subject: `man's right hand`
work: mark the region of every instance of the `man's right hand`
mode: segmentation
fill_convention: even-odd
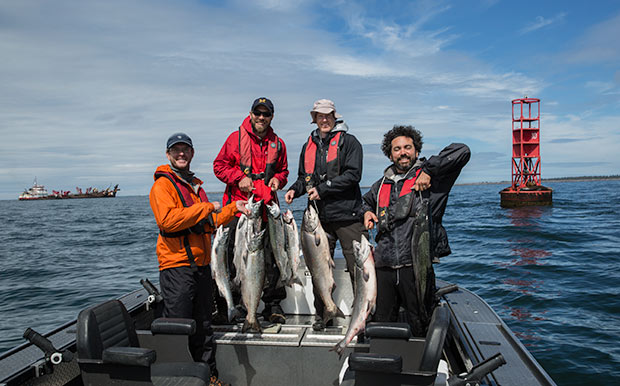
[[[248,193],[250,193],[253,189],[254,191],[254,187],[252,179],[246,176],[240,180],[238,184],[241,191]]]
[[[291,204],[294,198],[294,196],[295,192],[292,190],[288,190],[284,197],[287,204]]]
[[[373,228],[374,228],[374,223],[379,221],[377,217],[373,212],[369,211],[368,211],[364,213],[364,226],[369,230]]]

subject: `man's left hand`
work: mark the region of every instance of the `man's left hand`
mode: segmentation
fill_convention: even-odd
[[[430,175],[429,175],[423,171],[422,170],[416,179],[414,184],[413,189],[417,191],[423,191],[431,187],[431,179]]]
[[[279,189],[280,183],[278,179],[274,177],[269,181],[268,186],[272,191],[276,191]]]
[[[318,188],[314,187],[307,191],[309,200],[319,200],[321,199],[317,189]]]

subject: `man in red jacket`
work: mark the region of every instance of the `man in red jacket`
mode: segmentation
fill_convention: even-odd
[[[223,205],[238,200],[246,200],[253,194],[255,201],[264,200],[265,204],[278,201],[276,192],[286,185],[289,172],[285,144],[275,133],[271,125],[274,114],[274,105],[268,98],[262,97],[255,100],[252,105],[249,114],[238,129],[230,134],[213,163],[215,176],[226,184],[223,201]],[[273,323],[285,323],[285,317],[279,303],[286,297],[285,287],[276,288],[279,281],[280,274],[273,258],[266,257],[267,262],[266,273],[267,284],[262,297],[265,307],[262,313],[265,318]],[[230,229],[229,238],[228,255],[231,260],[234,254],[234,233],[239,215],[227,225]],[[235,275],[232,261],[228,261],[231,272],[231,277]],[[222,301],[218,301],[218,310],[227,308],[219,306]],[[269,245],[267,237],[264,245]]]

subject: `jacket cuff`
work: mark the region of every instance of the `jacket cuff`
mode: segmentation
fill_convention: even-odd
[[[214,212],[214,207],[213,203],[209,202],[205,202],[205,207],[208,213],[210,213]]]
[[[329,188],[329,187],[326,182],[322,182],[324,183],[321,183],[316,187],[320,197],[322,200],[327,195]]]
[[[234,177],[232,179],[232,184],[238,185],[239,182],[246,176],[242,171],[237,169],[235,175],[234,173]]]
[[[424,173],[428,174],[431,178],[433,177],[433,173],[431,172],[427,166],[426,162],[422,167],[421,169]]]
[[[238,201],[232,201],[232,202],[227,205],[227,206],[231,206],[233,215],[238,213],[239,211],[236,205],[236,202]]]
[[[373,213],[374,213],[375,208],[371,208],[370,206],[363,202],[361,207],[362,213],[363,214],[364,214],[369,211]]]

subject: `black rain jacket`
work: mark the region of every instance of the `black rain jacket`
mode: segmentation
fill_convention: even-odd
[[[316,128],[311,134],[311,138],[317,146],[315,168],[313,176],[315,181],[319,181],[317,188],[320,198],[316,203],[318,207],[319,217],[322,222],[347,221],[361,221],[363,213],[361,209],[362,202],[359,184],[362,176],[363,152],[361,144],[353,135],[347,133],[348,127],[344,122],[338,121],[325,140],[321,139]],[[326,177],[327,169],[326,165],[328,145],[337,132],[342,132],[338,152],[338,176],[330,180]],[[304,163],[307,141],[302,148],[299,161],[298,178],[288,189],[295,191],[294,198],[299,197],[306,193],[305,171]]]
[[[422,197],[430,199],[431,223],[432,257],[437,258],[449,255],[451,252],[446,231],[442,224],[442,218],[444,214],[450,191],[462,169],[470,159],[470,149],[464,144],[454,143],[444,148],[437,156],[432,156],[427,160],[420,158],[407,173],[405,178],[396,178],[393,164],[384,171],[385,182],[396,184],[396,189],[392,189],[390,196],[390,209],[397,200],[404,182],[408,178],[416,174],[420,168],[431,177],[431,188],[421,193]],[[415,191],[409,217],[393,222],[391,232],[378,232],[376,237],[375,262],[376,267],[387,267],[396,268],[412,264],[411,239],[413,232],[415,209],[420,206],[420,195]],[[363,197],[363,212],[370,211],[376,214],[379,189],[382,183],[383,177],[373,184],[371,188]]]

